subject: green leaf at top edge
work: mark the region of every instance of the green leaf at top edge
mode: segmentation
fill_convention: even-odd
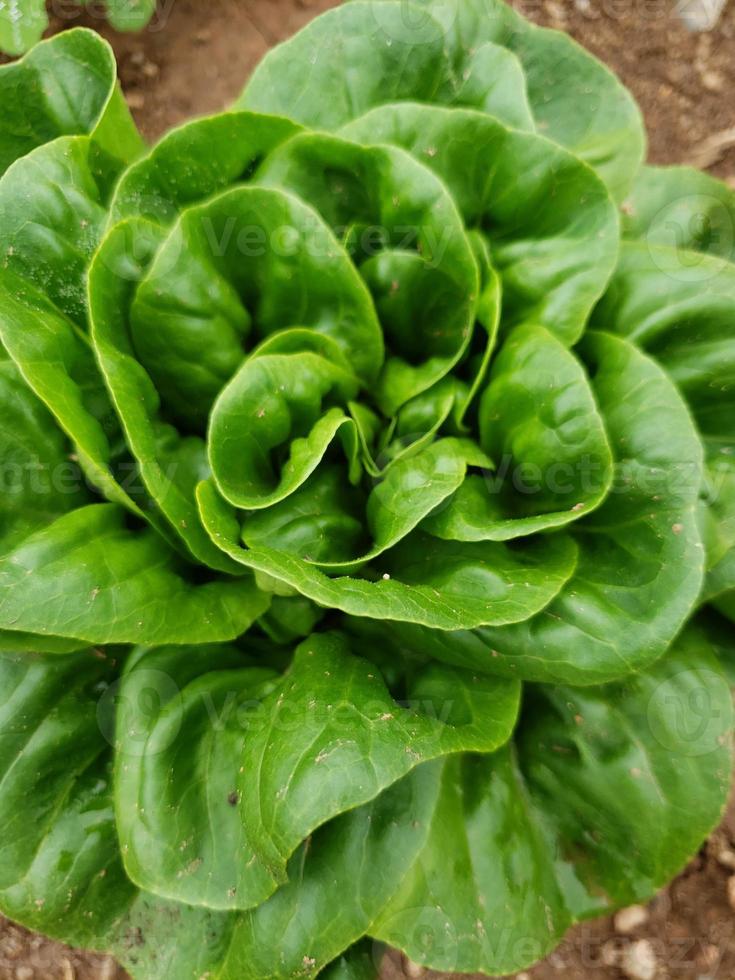
[[[259,65],[237,103],[238,107],[282,114],[319,129],[335,129],[379,105],[399,101],[468,106],[498,117],[512,126],[535,127],[575,153],[599,171],[617,201],[625,196],[643,159],[645,140],[641,114],[630,94],[607,68],[565,34],[534,26],[499,0],[429,0],[425,3],[361,2],[356,0],[314,20],[290,40],[272,49]],[[500,73],[514,78],[513,95],[498,85]],[[353,78],[355,64],[360,66],[357,79]]]
[[[356,1],[321,14],[289,40],[271,49],[257,67],[235,107],[283,115],[316,129],[333,130],[380,103],[404,98],[431,103],[439,91],[449,86],[452,74],[445,50],[445,38],[440,24],[414,4],[372,4]],[[349,86],[345,75],[357,65],[357,78]],[[410,26],[413,14],[413,23],[420,23],[420,44]]]
[[[18,0],[12,7],[4,3],[0,11],[0,52],[12,55],[21,55],[41,39],[42,35],[48,24],[44,0]]]
[[[149,23],[156,10],[156,0],[105,0],[108,20],[117,31],[140,31]]]
[[[455,60],[462,63],[478,45],[487,40],[505,46],[519,59],[525,75],[528,100],[537,130],[569,149],[599,172],[616,201],[624,198],[644,158],[646,141],[642,115],[633,97],[611,70],[565,33],[533,24],[502,0],[424,0],[431,14],[441,22]]]

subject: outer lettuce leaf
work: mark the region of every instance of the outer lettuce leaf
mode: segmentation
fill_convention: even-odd
[[[706,641],[696,632],[686,634],[656,669],[615,686],[597,689],[539,688],[530,691],[513,748],[487,757],[463,756],[445,765],[442,790],[425,849],[407,875],[401,889],[370,929],[372,935],[401,947],[412,959],[440,970],[505,974],[530,965],[554,947],[571,923],[649,897],[674,875],[720,818],[730,783],[732,707],[728,686]],[[699,704],[701,713],[694,717],[692,704]]]
[[[48,26],[48,20],[45,4],[36,0],[9,0],[0,7],[0,51],[12,55],[21,55],[38,42]],[[105,0],[108,18],[113,27],[121,31],[133,31],[140,30],[146,26],[155,12],[156,4],[155,0]],[[90,0],[76,0],[81,6]],[[82,33],[80,28],[73,33]]]
[[[164,649],[130,660],[119,692],[126,709],[118,715],[119,754],[116,776],[117,821],[128,875],[140,886],[165,897],[214,908],[250,908],[259,904],[286,880],[287,863],[300,843],[325,822],[374,798],[421,762],[464,750],[491,752],[508,739],[517,715],[520,691],[518,682],[474,678],[461,671],[437,665],[426,668],[412,681],[407,709],[392,699],[374,666],[354,655],[343,637],[320,633],[303,642],[283,679],[261,666],[245,666],[240,652]],[[448,695],[457,700],[453,714],[442,714]],[[148,706],[154,695],[160,709],[151,713]]]
[[[624,237],[632,239],[643,239],[651,246],[663,245],[680,250],[698,251],[735,261],[735,192],[724,183],[707,174],[686,166],[657,167],[647,166],[641,169],[622,211]],[[692,265],[692,259],[682,254],[682,264]]]
[[[633,242],[622,248],[619,265],[608,291],[595,312],[596,323],[624,334],[650,353],[662,365],[686,399],[705,445],[707,463],[701,498],[701,518],[707,553],[707,577],[703,598],[714,598],[735,589],[735,376],[735,334],[732,327],[735,308],[735,265],[720,256]]]
[[[400,888],[408,867],[418,858],[427,841],[431,816],[437,806],[443,763],[423,763],[368,804],[348,812],[321,828],[294,855],[288,867],[289,881],[266,902],[237,919],[228,956],[221,971],[222,980],[258,980],[295,975],[345,976],[346,963],[336,963],[320,972],[333,956],[343,952],[350,942],[363,936],[377,913]],[[368,976],[377,977],[383,950],[365,940],[358,963]],[[322,895],[341,895],[326,914]],[[273,957],[273,938],[279,935],[278,954]],[[347,962],[351,964],[354,953],[348,953]]]
[[[141,502],[134,502],[113,472],[114,457],[119,451],[119,430],[86,333],[86,266],[98,243],[106,218],[106,206],[121,165],[86,137],[63,137],[36,149],[12,165],[0,180],[0,205],[4,217],[0,231],[0,339],[16,363],[27,384],[46,405],[73,443],[84,473],[110,499],[141,515]]]
[[[632,96],[611,71],[565,33],[535,26],[501,0],[423,0],[447,33],[455,61],[472,70],[478,42],[488,41],[505,46],[519,59],[526,79],[527,95],[537,127],[598,170],[618,201],[625,195],[645,155],[645,133],[641,114]]]
[[[256,589],[251,577],[197,583],[194,571],[177,556],[153,529],[131,530],[125,524],[125,511],[113,505],[93,504],[58,518],[52,525],[35,532],[3,557],[0,567],[0,629],[63,636],[93,644],[154,642],[161,643],[213,642],[233,639],[243,633],[268,606],[269,596]]]
[[[123,871],[115,826],[110,773],[112,730],[110,712],[116,689],[115,660],[87,651],[64,659],[0,654],[2,734],[0,738],[0,767],[3,789],[0,804],[5,830],[0,899],[4,913],[32,928],[69,943],[114,953],[135,975],[153,980],[163,974],[192,979],[221,959],[227,947],[227,920],[197,909],[159,901],[136,890]]]
[[[286,116],[314,129],[334,130],[382,103],[407,100],[430,103],[452,97],[455,79],[442,25],[418,5],[411,3],[405,5],[361,2],[357,1],[323,13],[289,40],[270,50],[255,70],[236,106]],[[530,115],[526,110],[525,92],[521,86],[511,109],[514,122],[525,116],[530,127]],[[516,70],[511,77],[517,83],[520,73]],[[359,68],[350,78],[349,71]]]
[[[512,748],[488,755],[464,754],[447,761],[420,765],[369,803],[324,824],[290,860],[288,882],[257,910],[245,913],[215,913],[159,900],[135,890],[122,876],[107,774],[114,729],[111,707],[117,700],[135,735],[118,746],[118,766],[165,766],[180,747],[189,759],[192,738],[191,687],[184,679],[211,665],[214,650],[192,651],[190,663],[166,651],[133,657],[125,676],[166,697],[141,702],[133,688],[117,690],[115,663],[86,653],[65,659],[0,657],[3,729],[0,758],[9,821],[7,880],[17,884],[2,889],[3,906],[15,919],[70,941],[117,953],[137,980],[155,980],[162,972],[193,979],[203,969],[216,978],[314,976],[333,958],[332,970],[345,970],[358,952],[339,957],[363,932],[393,941],[415,959],[447,969],[501,971],[518,970],[556,941],[567,924],[606,907],[643,899],[674,873],[718,818],[729,787],[731,704],[729,689],[702,633],[690,632],[656,670],[614,687],[584,690],[537,687],[530,696]],[[440,682],[433,666],[428,677],[413,684],[411,697],[449,713],[430,722],[440,741],[455,728],[460,740],[470,702],[456,701],[456,673]],[[238,758],[202,770],[224,790],[237,775]],[[343,762],[354,748],[345,734],[350,715],[340,711],[333,747]],[[301,656],[333,656],[338,649],[326,635],[303,646]],[[301,751],[268,713],[264,732],[282,740],[295,761]],[[34,801],[36,820],[18,822],[17,793]],[[694,728],[681,723],[693,700],[708,707]],[[342,700],[329,701],[335,711],[358,691],[331,676]],[[59,744],[69,748],[55,778],[48,779],[46,758],[60,759]],[[148,805],[167,807],[154,796],[138,798],[137,819],[144,820]],[[138,754],[156,728],[161,756]],[[364,943],[357,962],[366,971],[379,954]],[[223,675],[231,679],[235,652],[221,647]],[[233,809],[228,792],[211,798],[219,813]],[[656,811],[656,822],[639,821],[641,806]],[[200,697],[212,684],[216,671],[200,678]],[[364,672],[360,660],[347,655],[348,670]],[[63,858],[71,839],[77,857],[71,864]],[[419,710],[413,721],[420,728],[430,720]],[[279,957],[272,958],[274,929],[279,936]],[[517,887],[521,873],[529,880],[529,893]],[[311,792],[302,798],[308,807],[320,806]],[[37,903],[40,880],[47,900]],[[477,734],[489,746],[483,723]],[[362,775],[350,768],[356,787]],[[505,926],[498,933],[496,909]],[[392,705],[393,716],[407,709]]]
[[[0,458],[2,462],[2,494],[0,498],[0,555],[5,554],[30,533],[91,500],[79,468],[69,457],[68,444],[45,407],[27,387],[12,361],[0,359],[0,414],[4,422],[0,435]]]
[[[17,159],[39,146],[63,135],[91,135],[102,149],[123,162],[132,161],[144,147],[117,82],[115,60],[111,47],[95,32],[78,28],[58,35],[37,45],[19,61],[0,67],[0,104],[4,105],[0,125],[0,175]],[[22,4],[36,9],[30,21],[23,11],[18,19],[18,4],[7,4],[0,14],[0,49],[19,54],[30,46],[32,33],[39,35],[45,26],[45,10],[34,0],[21,0]],[[14,24],[21,27],[24,35],[18,40],[13,40]]]
[[[272,49],[259,65],[238,102],[239,107],[286,115],[314,128],[334,129],[379,105],[402,100],[477,108],[517,128],[534,129],[534,124],[598,169],[617,200],[624,197],[644,156],[644,136],[640,113],[628,92],[609,71],[564,34],[535,27],[498,0],[429,0],[425,3],[363,3],[358,0],[319,17],[289,41]],[[569,86],[569,77],[576,79],[576,87]]]
[[[0,890],[3,913],[31,927],[78,944],[92,945],[109,930],[133,898],[134,892],[121,866],[113,817],[109,765],[110,748],[97,725],[97,700],[116,676],[112,660],[86,652],[62,658],[6,654],[0,655],[2,733],[0,741],[3,792],[0,799],[4,827]]]

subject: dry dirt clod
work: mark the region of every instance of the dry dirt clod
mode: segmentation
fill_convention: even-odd
[[[602,945],[601,952],[601,961],[604,966],[609,967],[616,967],[620,959],[620,948],[618,943],[614,940],[609,940]]]
[[[655,980],[658,974],[658,964],[652,944],[647,940],[643,939],[632,943],[624,949],[621,956],[620,967],[625,976],[633,980]]]
[[[644,906],[638,905],[633,905],[619,911],[615,916],[614,921],[614,926],[617,932],[621,934],[629,934],[647,923],[649,916],[649,912]]]
[[[703,32],[713,30],[726,4],[726,0],[680,0],[675,6],[676,12],[689,30],[695,32]]]
[[[126,92],[126,100],[130,109],[135,110],[140,110],[144,108],[145,104],[145,95],[141,92],[132,91],[134,92]]]
[[[735,871],[735,851],[728,847],[724,846],[716,852],[715,857],[716,861],[723,867]]]
[[[701,76],[704,87],[710,91],[714,92],[718,92],[722,90],[725,84],[725,80],[723,76],[720,72],[712,70],[705,70]]]
[[[704,969],[711,971],[715,971],[719,964],[721,954],[717,946],[710,944],[706,944],[703,948],[699,961]]]
[[[117,966],[114,960],[108,957],[100,963],[99,974],[99,980],[113,980],[117,975]]]

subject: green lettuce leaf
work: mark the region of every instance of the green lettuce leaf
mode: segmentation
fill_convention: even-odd
[[[300,645],[283,680],[263,666],[244,666],[241,651],[161,649],[130,660],[121,684],[116,777],[117,821],[128,875],[141,887],[167,898],[212,908],[250,908],[259,904],[287,879],[287,863],[300,843],[324,822],[375,797],[423,761],[465,750],[491,752],[508,739],[517,715],[520,690],[518,682],[472,677],[459,670],[436,665],[425,668],[412,682],[406,709],[394,702],[374,666],[352,654],[349,644],[337,634],[318,634]],[[460,703],[452,716],[439,714],[449,694]],[[192,759],[201,759],[201,768],[192,772]]]
[[[530,688],[514,746],[488,757],[464,756],[448,762],[426,847],[408,873],[402,887],[369,930],[371,935],[401,947],[411,958],[439,970],[504,974],[530,965],[551,950],[572,923],[649,897],[676,873],[720,818],[730,779],[732,708],[728,687],[707,642],[696,631],[684,635],[660,666],[618,685],[594,689],[555,687]]]
[[[664,245],[680,250],[698,251],[735,261],[735,192],[724,183],[707,174],[686,166],[655,167],[647,166],[641,169],[622,210],[623,233],[626,238],[645,240],[650,246]],[[681,261],[691,266],[692,258],[682,254]]]
[[[188,779],[183,797],[172,783],[170,804],[156,793],[138,795],[117,811],[117,819],[146,821],[150,805],[169,815],[160,829],[171,838],[191,832],[181,805],[188,794],[208,793],[218,821],[230,822],[240,802],[229,788],[237,778],[248,784],[247,759],[229,751],[236,725],[200,725],[206,710],[223,722],[223,693],[253,670],[266,680],[267,669],[229,647],[138,652],[127,663],[121,687],[114,657],[86,652],[67,658],[0,656],[2,730],[0,760],[8,858],[0,883],[3,905],[15,919],[64,939],[118,954],[137,980],[153,980],[165,970],[192,979],[202,969],[216,978],[314,976],[326,966],[340,976],[368,976],[380,961],[379,945],[350,949],[363,933],[394,943],[414,959],[444,969],[515,972],[552,946],[569,924],[601,910],[647,898],[678,869],[719,817],[728,793],[732,707],[728,685],[710,649],[710,626],[704,622],[681,637],[671,655],[653,670],[613,686],[583,689],[532,686],[512,746],[487,754],[467,753],[432,762],[403,761],[410,772],[365,803],[323,824],[287,862],[288,881],[256,910],[227,913],[169,902],[136,890],[122,874],[111,791],[110,758],[116,755],[116,780],[136,782],[123,769],[152,774],[173,764],[183,774],[197,732],[206,736],[197,758],[204,781]],[[495,740],[483,721],[493,717],[501,739],[502,710],[516,711],[511,682],[492,682],[490,701],[470,682],[467,700],[456,696],[462,672],[420,671],[408,689],[412,713],[379,691],[379,677],[368,678],[365,663],[341,650],[339,638],[322,634],[302,646],[293,666],[265,699],[282,717],[266,712],[254,733],[255,758],[269,742],[282,741],[284,771],[308,780],[310,769],[298,764],[305,748],[321,755],[336,789],[339,766],[347,764],[354,790],[378,787],[347,732],[352,720],[366,733],[366,721],[348,705],[360,688],[306,669],[306,684],[322,677],[334,718],[302,731],[300,713],[284,729],[286,696],[297,706],[299,661],[315,656],[321,666],[340,667],[374,685],[373,713],[390,706],[386,727],[401,715],[450,753],[467,744],[487,750]],[[280,798],[269,793],[267,813],[298,814],[324,806],[324,800],[291,784]],[[246,721],[244,753],[257,718],[256,703],[232,701]],[[33,803],[35,820],[19,819],[18,793]],[[49,780],[46,760],[58,760],[60,743],[72,765],[57,766]],[[374,746],[381,768],[392,754],[389,739]],[[479,716],[473,737],[473,705],[506,706]],[[183,848],[199,855],[205,840],[195,835]],[[639,820],[641,810],[657,814],[654,822]],[[273,958],[273,934],[279,935],[279,954]],[[205,806],[202,831],[212,833]]]
[[[256,589],[251,577],[202,581],[151,528],[135,530],[126,526],[126,512],[114,505],[92,504],[66,514],[44,529],[33,533],[5,555],[0,564],[0,629],[62,636],[95,644],[116,643],[177,643],[222,641],[237,638],[268,607],[268,595]]]
[[[662,656],[690,614],[702,586],[704,553],[698,525],[698,498],[702,480],[702,447],[680,394],[660,368],[628,342],[609,334],[588,334],[583,349],[616,462],[613,488],[605,501],[594,513],[573,525],[580,552],[575,572],[551,603],[538,614],[516,624],[447,633],[395,626],[410,645],[448,662],[475,670],[505,673],[531,680],[580,684],[608,681],[642,668]]]
[[[467,227],[478,230],[487,240],[503,284],[503,323],[526,321],[543,324],[566,343],[579,340],[593,305],[603,292],[617,258],[618,220],[606,188],[587,165],[537,134],[516,131],[479,112],[405,103],[379,107],[344,127],[345,136],[368,143],[389,143],[401,146],[438,175],[450,191]],[[584,201],[584,218],[580,221],[579,203]],[[493,159],[493,169],[488,174],[487,159]]]
[[[65,135],[89,135],[109,154],[124,162],[132,161],[143,149],[143,142],[133,122],[117,81],[116,65],[112,49],[98,34],[78,27],[38,44],[19,61],[0,67],[0,103],[4,107],[0,122],[0,175],[17,159],[39,146]],[[0,50],[19,54],[28,49],[46,26],[45,6],[33,0],[20,0],[20,4],[6,4],[0,14]]]
[[[735,415],[735,336],[732,329],[732,312],[735,307],[735,265],[720,256],[660,245],[631,242],[622,247],[619,264],[608,291],[595,311],[595,321],[606,328],[620,332],[650,353],[666,370],[686,400],[705,446],[706,466],[701,492],[701,520],[707,555],[707,577],[702,598],[715,598],[735,589],[735,431],[731,422]]]
[[[271,50],[259,65],[236,105],[240,107],[287,116],[316,129],[335,129],[381,104],[408,101],[475,108],[518,128],[533,130],[537,126],[598,170],[616,198],[623,199],[643,159],[645,142],[640,112],[629,94],[609,71],[564,34],[531,25],[499,0],[428,0],[424,3],[354,1],[316,19],[289,41]]]

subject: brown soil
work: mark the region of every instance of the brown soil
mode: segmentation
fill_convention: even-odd
[[[535,21],[565,29],[617,71],[641,103],[649,131],[651,161],[662,163],[690,162],[709,169],[735,185],[735,4],[731,3],[716,29],[703,35],[690,34],[672,14],[669,0],[516,0],[517,6]],[[137,122],[151,140],[182,120],[222,108],[237,95],[253,67],[268,48],[334,3],[324,0],[161,0],[159,13],[146,32],[138,36],[118,36],[90,11],[80,14],[64,3],[65,17],[54,17],[54,31],[80,22],[97,28],[113,43],[119,59],[121,79]],[[735,805],[724,824],[676,882],[649,905],[647,921],[623,936],[610,919],[574,929],[553,956],[518,978],[525,980],[620,980],[627,975],[620,968],[625,949],[638,940],[649,940],[658,964],[657,980],[733,980],[735,973],[735,881],[728,901],[728,884],[735,871],[735,858],[727,849],[735,847]],[[124,980],[125,974],[109,959],[78,954],[0,920],[0,980]],[[386,965],[386,980],[414,972],[397,957]]]

